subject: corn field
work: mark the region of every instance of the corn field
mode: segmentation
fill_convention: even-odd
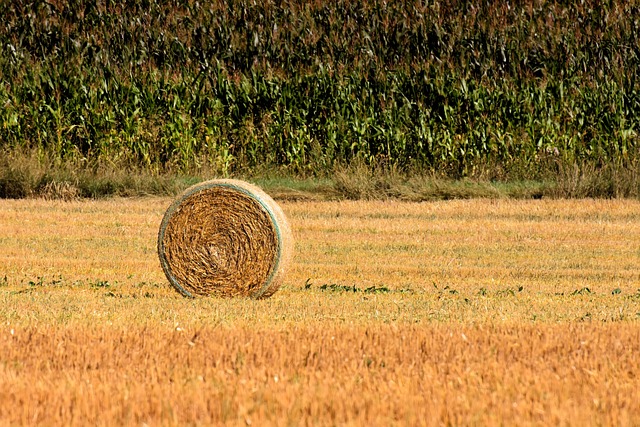
[[[509,2],[404,0],[399,2],[369,1],[236,0],[228,1],[105,1],[63,0],[1,2],[0,13],[0,149],[4,153],[27,149],[90,166],[103,162],[138,167],[154,172],[173,171],[191,173],[206,163],[222,174],[263,165],[282,167],[297,175],[329,173],[336,164],[358,160],[367,164],[435,171],[449,178],[472,177],[534,179],[572,164],[611,165],[635,169],[640,158],[640,1],[523,1]]]

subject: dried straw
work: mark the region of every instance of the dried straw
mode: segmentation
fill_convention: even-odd
[[[254,298],[265,298],[271,296],[280,286],[292,254],[293,241],[289,225],[283,212],[276,202],[258,187],[239,180],[212,180],[191,187],[175,200],[165,213],[158,236],[158,252],[161,264],[170,283],[183,295],[191,297],[198,295],[237,296],[248,296]]]

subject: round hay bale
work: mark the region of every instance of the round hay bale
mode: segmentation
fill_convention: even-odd
[[[190,187],[170,205],[162,220],[158,236],[158,253],[162,267],[170,283],[182,294],[189,297],[210,295],[221,296],[246,296],[254,298],[265,298],[271,296],[280,287],[293,251],[293,241],[290,228],[282,210],[274,200],[258,187],[242,181],[225,179],[204,182]]]

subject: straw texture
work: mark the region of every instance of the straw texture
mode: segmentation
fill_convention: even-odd
[[[158,236],[158,252],[161,264],[170,283],[185,296],[246,296],[254,298],[265,298],[271,296],[280,286],[292,255],[293,241],[290,228],[283,212],[274,200],[258,187],[239,180],[212,180],[191,187],[175,200],[165,213]]]

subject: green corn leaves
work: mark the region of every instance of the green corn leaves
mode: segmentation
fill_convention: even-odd
[[[206,164],[222,175],[237,169],[271,165],[300,173],[328,173],[336,164],[353,160],[433,171],[454,178],[469,176],[535,178],[576,163],[613,164],[633,169],[638,164],[640,145],[640,38],[639,2],[545,2],[522,6],[491,2],[355,1],[280,1],[145,2],[136,4],[69,0],[60,2],[3,2],[0,10],[0,148],[36,147],[62,159],[77,158],[135,165],[155,171],[174,170],[190,173]]]

